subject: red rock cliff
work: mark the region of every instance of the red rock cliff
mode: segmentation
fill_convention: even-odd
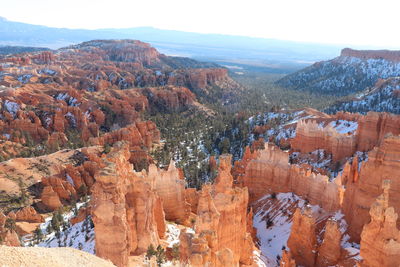
[[[371,221],[363,227],[363,230],[361,236],[361,241],[360,254],[363,259],[361,266],[369,267],[378,266],[386,267],[393,266],[398,266],[400,259],[400,232],[396,225],[398,215],[393,207],[389,207],[390,185],[390,180],[383,181],[383,192],[372,205],[370,211]]]
[[[244,173],[237,178],[241,185],[248,187],[250,198],[250,204],[267,194],[275,193],[292,192],[304,198],[308,199],[310,203],[319,205],[326,210],[333,211],[340,209],[341,201],[343,192],[341,188],[335,183],[329,181],[327,176],[313,173],[295,165],[289,164],[289,154],[281,150],[274,145],[267,144],[264,150],[255,151],[256,156],[252,156],[252,159],[247,162]]]
[[[127,266],[129,255],[138,255],[144,253],[150,244],[158,245],[160,234],[165,231],[164,215],[160,213],[162,203],[150,184],[146,183],[144,179],[132,171],[132,166],[129,162],[130,155],[129,150],[129,144],[117,143],[104,161],[106,167],[101,170],[96,176],[96,182],[92,189],[92,213],[96,236],[96,254],[101,257],[110,260],[118,266]]]
[[[390,206],[394,207],[395,212],[400,212],[400,198],[399,194],[400,186],[400,174],[398,171],[400,167],[400,163],[398,160],[400,157],[400,136],[389,136],[383,140],[381,145],[375,148],[368,153],[368,161],[362,163],[359,174],[357,179],[348,179],[346,186],[346,190],[343,203],[343,209],[346,219],[349,224],[349,232],[352,238],[359,240],[362,228],[370,220],[369,209],[376,199],[382,192],[381,185],[384,179],[392,179],[392,185],[390,188],[390,193],[391,197],[389,203]]]
[[[383,59],[398,62],[400,61],[400,51],[382,50],[355,50],[350,48],[346,48],[341,50],[341,56],[354,57],[356,57],[364,60],[373,59]]]
[[[196,220],[195,225],[195,235],[184,233],[181,234],[181,261],[189,263],[193,266],[203,266],[209,264],[212,266],[236,266],[240,264],[248,265],[252,264],[253,242],[250,234],[253,229],[248,229],[247,218],[248,193],[246,188],[232,187],[233,178],[230,173],[231,162],[231,157],[220,156],[219,175],[214,186],[205,185],[200,193]]]

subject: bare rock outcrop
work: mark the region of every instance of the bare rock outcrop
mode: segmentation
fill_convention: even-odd
[[[400,232],[396,225],[398,215],[393,207],[389,207],[389,200],[391,184],[390,180],[385,180],[383,183],[383,192],[371,206],[370,213],[371,217],[371,221],[363,227],[363,230],[361,235],[360,254],[363,259],[361,266],[369,267],[376,266],[381,266],[385,267],[394,266],[398,266],[400,259]]]
[[[304,153],[308,153],[320,149],[324,149],[327,153],[332,154],[333,161],[341,161],[348,157],[352,156],[357,151],[365,152],[380,144],[387,134],[391,133],[395,135],[400,134],[400,130],[397,126],[400,122],[400,118],[396,115],[385,113],[370,112],[364,116],[357,114],[339,112],[329,118],[320,118],[300,120],[297,124],[296,129],[296,136],[290,141],[292,150]]]
[[[250,204],[267,194],[288,192],[292,192],[300,196],[309,200],[311,204],[319,205],[327,211],[334,211],[339,209],[342,201],[343,190],[340,186],[333,182],[329,182],[328,176],[317,174],[298,166],[289,164],[289,153],[280,150],[276,145],[267,144],[263,150],[259,150],[254,152],[250,159],[240,163],[234,164],[245,166],[243,171],[236,178],[242,186],[249,187]]]
[[[304,266],[315,266],[317,249],[316,228],[316,222],[314,218],[310,209],[306,207],[304,211],[297,209],[293,217],[293,224],[291,229],[291,233],[288,242],[288,246],[290,249],[292,257],[294,258],[297,264]]]
[[[166,219],[182,224],[189,225],[189,219],[191,211],[191,207],[190,202],[186,201],[185,182],[182,174],[180,170],[175,167],[175,163],[171,161],[167,170],[160,170],[153,164],[149,166],[149,170],[148,175],[150,183],[154,183],[154,188],[160,198],[161,198]]]
[[[284,250],[283,249],[282,256],[280,263],[280,267],[295,267],[297,266],[295,260],[293,259],[291,254],[290,251]]]
[[[248,193],[247,188],[232,187],[233,178],[230,173],[231,169],[231,156],[221,156],[217,179],[215,185],[204,185],[199,197],[196,221],[194,228],[196,234],[182,233],[180,238],[182,243],[181,252],[184,257],[180,260],[195,266],[203,266],[207,264],[214,266],[236,266],[240,264],[247,265],[252,265],[253,242],[251,236],[252,229],[247,229],[250,228],[247,217]]]
[[[343,48],[341,52],[341,56],[352,57],[354,57],[359,58],[364,60],[373,59],[383,59],[398,62],[400,61],[400,52],[398,51],[382,50],[357,50],[349,48]]]
[[[292,151],[298,151],[304,153],[308,153],[319,149],[323,149],[333,156],[333,160],[337,161],[349,156],[353,155],[356,149],[356,137],[354,133],[351,134],[347,133],[340,133],[335,129],[334,124],[330,123],[326,126],[322,126],[318,120],[300,120],[297,124],[295,138],[291,142]]]
[[[96,254],[101,257],[110,260],[118,266],[126,266],[128,262],[128,255],[138,255],[144,253],[150,244],[159,245],[160,232],[166,231],[160,227],[165,227],[163,215],[156,214],[160,212],[160,203],[159,198],[149,183],[147,183],[140,173],[133,172],[133,168],[129,161],[130,155],[129,148],[129,144],[118,142],[104,160],[105,166],[96,176],[96,182],[92,188],[92,216],[95,227],[96,239]]]
[[[384,139],[380,145],[368,153],[368,161],[362,163],[358,175],[351,178],[347,178],[346,189],[344,196],[343,207],[343,211],[349,226],[349,234],[355,241],[359,241],[362,228],[371,219],[367,209],[373,204],[375,200],[382,192],[381,185],[384,180],[388,179],[392,179],[392,185],[389,190],[391,197],[388,204],[393,207],[396,213],[400,212],[400,201],[399,197],[400,179],[400,174],[398,171],[400,167],[400,163],[398,160],[400,157],[400,136],[389,136]],[[358,167],[354,166],[353,169]]]
[[[337,221],[331,220],[327,220],[325,227],[325,231],[322,243],[319,248],[318,253],[317,261],[316,262],[316,266],[333,266],[341,260],[342,248],[341,246],[342,234],[339,228]]]
[[[37,213],[35,209],[33,207],[29,206],[27,206],[17,212],[16,213],[16,221],[23,221],[33,223],[43,223],[44,221],[44,219],[42,215]]]

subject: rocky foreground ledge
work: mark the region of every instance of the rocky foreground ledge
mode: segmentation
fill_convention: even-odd
[[[5,267],[12,266],[26,266],[37,267],[41,266],[64,267],[86,266],[87,267],[116,267],[112,263],[108,261],[88,253],[71,248],[64,247],[62,248],[53,248],[31,247],[16,247],[0,246],[0,265]]]

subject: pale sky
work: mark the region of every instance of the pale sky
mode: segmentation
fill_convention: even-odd
[[[400,48],[400,1],[396,0],[363,1],[359,0],[250,0],[243,1],[235,0],[204,0],[198,1],[184,0],[11,0],[0,0],[0,15],[10,20],[55,27],[97,29],[95,28],[123,28],[143,26],[150,26],[158,28],[205,33],[217,33],[310,42],[374,46],[390,48]]]

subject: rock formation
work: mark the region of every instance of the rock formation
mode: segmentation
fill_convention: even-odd
[[[129,144],[118,142],[104,160],[105,167],[96,175],[96,181],[92,188],[92,216],[95,227],[96,239],[96,254],[101,257],[110,260],[118,266],[126,266],[128,262],[128,256],[141,254],[145,252],[150,244],[158,245],[160,236],[165,230],[164,216],[159,214],[162,210],[159,198],[151,186],[140,174],[132,171],[132,166],[128,161],[130,157]]]
[[[195,228],[195,235],[182,232],[180,237],[181,243],[181,252],[183,256],[180,260],[195,266],[203,266],[207,264],[214,266],[236,266],[240,264],[248,265],[252,264],[253,243],[251,236],[252,229],[248,229],[247,218],[248,193],[246,188],[232,187],[233,178],[230,173],[231,169],[231,156],[221,156],[216,182],[214,186],[207,185],[203,186],[199,198]]]
[[[400,232],[396,224],[398,217],[398,215],[393,207],[389,207],[389,198],[393,198],[390,194],[391,183],[389,179],[388,180],[383,181],[383,192],[371,206],[370,213],[371,221],[362,228],[360,254],[363,259],[361,266],[369,267],[376,266],[398,266],[400,259]]]
[[[359,125],[357,132],[357,151],[368,151],[374,148],[375,146],[380,144],[387,134],[400,135],[400,128],[397,126],[400,122],[400,117],[392,114],[384,113],[369,112],[366,116],[361,116],[358,121]]]
[[[351,156],[357,151],[365,152],[370,150],[381,142],[385,137],[389,133],[396,135],[400,134],[400,130],[397,126],[400,122],[400,117],[386,113],[369,112],[365,117],[358,114],[353,114],[340,112],[328,118],[321,118],[301,120],[297,123],[296,130],[296,136],[291,142],[292,150],[307,153],[314,151],[318,149],[323,149],[327,152],[333,155],[333,161],[340,161]]]
[[[208,93],[209,88],[216,85],[224,89],[224,95],[231,96],[233,91],[241,87],[228,76],[228,69],[218,68],[216,64],[202,63],[190,59],[167,57],[146,43],[130,40],[95,40],[52,52],[28,53],[21,58],[6,57],[0,60],[4,73],[0,80],[0,84],[11,88],[0,91],[0,113],[4,118],[0,123],[0,131],[11,137],[10,141],[17,144],[44,143],[53,150],[82,141],[84,145],[102,143],[110,137],[104,137],[104,131],[114,138],[122,133],[113,133],[121,128],[148,124],[147,131],[140,130],[140,138],[135,132],[136,144],[132,146],[132,163],[136,165],[147,164],[151,162],[145,155],[148,147],[159,139],[156,127],[140,120],[140,113],[149,109],[160,111],[179,111],[191,108],[204,110],[204,106],[197,102],[196,94],[202,91]],[[11,156],[32,153],[18,148]],[[79,137],[75,136],[75,131],[79,132]],[[101,95],[94,92],[101,91]]]
[[[398,62],[400,61],[400,52],[398,51],[382,50],[356,50],[349,48],[343,48],[341,52],[341,56],[352,57],[354,57],[366,60],[369,59],[383,59]]]
[[[322,243],[319,248],[316,262],[316,266],[333,266],[338,263],[341,259],[341,254],[343,254],[341,244],[342,238],[342,234],[339,228],[337,221],[331,219],[326,222],[325,231]]]
[[[311,204],[316,204],[328,211],[334,211],[339,209],[341,204],[343,192],[342,188],[335,183],[329,181],[328,177],[323,175],[315,174],[298,166],[289,164],[289,153],[280,150],[277,146],[267,144],[264,150],[255,151],[253,156],[247,162],[237,163],[237,165],[245,165],[245,172],[236,178],[242,186],[249,187],[250,203],[267,194],[282,192],[292,192],[300,196],[309,200]],[[323,196],[319,192],[324,192]]]
[[[389,136],[382,141],[380,146],[376,147],[368,153],[368,161],[362,162],[357,179],[347,179],[346,188],[343,204],[343,210],[349,225],[349,234],[354,240],[359,241],[362,228],[370,219],[368,209],[373,204],[375,199],[382,193],[381,185],[384,179],[392,179],[392,184],[390,191],[391,197],[388,204],[393,207],[396,213],[400,212],[400,204],[398,196],[398,192],[400,177],[397,171],[400,167],[398,159],[400,156],[400,137],[396,136]]]
[[[37,213],[35,209],[33,207],[27,206],[17,212],[16,213],[16,221],[23,221],[33,223],[43,223],[44,221],[44,219],[42,215]]]
[[[288,241],[288,246],[290,249],[292,257],[294,258],[297,264],[304,266],[315,266],[317,246],[316,231],[316,222],[314,218],[310,209],[306,208],[303,215],[299,209],[296,210],[293,219],[293,224],[291,230],[291,234]]]
[[[191,211],[191,205],[186,201],[185,182],[182,174],[179,169],[175,168],[175,163],[171,161],[167,170],[166,171],[160,170],[154,165],[149,165],[149,171],[148,175],[150,182],[155,184],[153,186],[157,194],[161,198],[166,220],[174,221],[178,223],[183,224],[189,225],[189,218]]]
[[[292,151],[298,151],[304,153],[308,153],[319,149],[323,149],[333,156],[333,160],[337,161],[349,156],[353,155],[356,150],[356,137],[353,132],[352,134],[338,132],[334,127],[334,123],[329,123],[326,127],[322,126],[315,120],[304,121],[302,120],[297,123],[295,138],[291,142]]]
[[[282,254],[282,258],[280,262],[280,267],[296,267],[296,263],[294,259],[292,257],[291,253],[289,251],[283,250]]]

